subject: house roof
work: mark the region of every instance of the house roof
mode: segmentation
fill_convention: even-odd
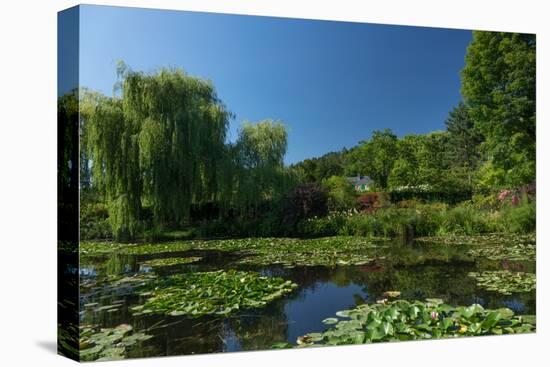
[[[372,179],[370,177],[366,176],[355,176],[353,177],[347,177],[346,179],[352,184],[356,186],[365,185],[369,185],[372,183]]]

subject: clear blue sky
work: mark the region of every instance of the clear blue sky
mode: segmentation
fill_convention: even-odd
[[[236,116],[230,125],[229,138],[234,140],[242,120],[256,121],[268,118],[283,121],[289,128],[289,142],[286,163],[292,163],[346,147],[350,147],[369,137],[373,130],[390,128],[399,136],[411,133],[423,133],[444,128],[444,122],[449,110],[460,101],[460,71],[463,66],[466,48],[471,39],[471,31],[428,28],[243,16],[98,6],[82,6],[80,16],[80,84],[112,96],[116,60],[124,60],[133,70],[152,71],[163,66],[183,67],[190,75],[212,80],[221,99]]]

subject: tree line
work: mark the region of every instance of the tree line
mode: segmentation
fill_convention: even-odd
[[[181,226],[188,220],[192,207],[215,203],[221,214],[231,210],[243,216],[253,215],[265,201],[276,200],[296,180],[282,162],[287,148],[287,131],[282,123],[269,120],[242,124],[236,143],[227,143],[226,135],[229,121],[233,116],[219,99],[211,82],[190,76],[180,69],[161,69],[152,75],[133,71],[121,62],[118,68],[117,96],[111,97],[86,90],[80,91],[80,166],[82,191],[89,197],[106,204],[114,237],[122,241],[134,239],[139,232],[144,208],[151,208],[153,226]]]
[[[428,188],[438,191],[471,192],[487,193],[504,188],[515,188],[535,181],[536,135],[535,107],[536,43],[535,35],[473,31],[473,41],[468,47],[462,72],[462,101],[451,110],[445,123],[447,129],[426,134],[410,135],[399,138],[389,129],[374,131],[370,138],[349,149],[330,153],[318,158],[304,160],[295,165],[307,180],[321,182],[333,176],[345,176],[368,175],[379,190],[396,190],[406,188]]]
[[[368,175],[374,182],[375,188],[382,191],[427,187],[431,190],[486,193],[505,188],[517,187],[535,181],[535,62],[536,40],[534,35],[487,32],[473,32],[473,39],[467,50],[462,77],[462,101],[449,113],[444,131],[398,137],[390,130],[374,131],[370,138],[353,147],[285,167],[283,160],[287,149],[287,132],[283,123],[270,120],[242,124],[235,143],[227,142],[228,123],[235,117],[217,96],[214,85],[209,81],[188,75],[183,70],[164,68],[150,74],[133,71],[122,62],[117,69],[116,94],[111,97],[85,89],[59,99],[60,115],[79,112],[81,200],[105,203],[114,238],[121,241],[132,240],[138,235],[145,217],[150,216],[152,227],[180,227],[188,223],[193,208],[211,205],[216,207],[218,217],[233,216],[255,218],[290,193],[296,208],[302,206],[295,197],[308,190],[295,189],[299,184],[318,183],[331,190],[335,208],[349,206],[349,185],[344,176]]]

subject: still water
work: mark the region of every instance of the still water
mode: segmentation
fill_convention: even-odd
[[[334,315],[337,311],[352,308],[360,304],[376,302],[386,290],[401,291],[401,299],[420,300],[427,298],[441,298],[451,305],[467,305],[478,303],[487,308],[508,307],[518,314],[535,314],[535,292],[503,295],[478,288],[475,279],[468,276],[469,271],[504,270],[535,272],[535,263],[527,261],[492,261],[484,259],[466,260],[461,255],[467,251],[466,246],[446,245],[415,245],[406,247],[398,245],[390,246],[384,259],[363,266],[314,267],[300,267],[288,268],[281,266],[258,267],[237,265],[235,261],[240,257],[223,252],[209,251],[191,251],[158,255],[114,255],[81,259],[80,274],[80,324],[97,324],[103,327],[114,327],[121,324],[131,324],[136,331],[143,331],[154,337],[128,353],[127,358],[267,349],[279,341],[295,344],[298,337],[310,332],[321,332],[328,327],[321,321]],[[178,273],[227,269],[254,270],[269,276],[280,276],[300,285],[294,292],[259,309],[242,311],[229,317],[199,317],[152,315],[132,316],[130,308],[144,302],[131,285],[114,287],[100,281],[108,275],[153,273],[153,269],[142,264],[145,259],[201,255],[201,262],[154,270],[157,277]],[[95,303],[106,308],[85,306]]]

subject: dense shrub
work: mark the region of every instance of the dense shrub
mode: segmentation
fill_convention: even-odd
[[[82,203],[80,211],[80,238],[84,240],[93,239],[105,239],[113,237],[109,221],[107,209],[105,205],[100,203]]]
[[[472,196],[471,202],[473,206],[478,210],[487,210],[492,211],[500,209],[501,205],[496,194],[476,194]]]
[[[402,208],[414,208],[420,205],[421,205],[420,201],[413,199],[409,199],[407,200],[403,200],[397,203],[397,207]]]
[[[369,192],[359,196],[357,199],[357,209],[361,211],[372,212],[376,210],[376,209],[380,207],[379,196],[379,194],[375,192]]]
[[[328,207],[331,212],[336,212],[343,211],[355,208],[356,204],[357,195],[353,187],[346,178],[338,176],[332,176],[322,182],[328,190]]]
[[[410,207],[398,207],[382,208],[372,212],[360,212],[344,214],[332,214],[326,217],[314,218],[300,222],[296,234],[303,236],[349,235],[383,237],[398,237],[405,228],[411,231],[416,236],[425,236],[455,234],[470,235],[494,232],[528,233],[535,230],[536,221],[535,202],[526,202],[516,206],[507,206],[500,211],[480,210],[470,202],[466,202],[453,207],[443,203],[418,204]]]
[[[321,217],[327,215],[328,211],[328,191],[322,186],[315,183],[306,184],[300,185],[292,189],[285,197],[282,204],[282,225],[288,230],[295,230],[297,225],[300,220],[316,217]]]
[[[338,235],[346,224],[350,217],[356,213],[352,210],[349,211],[337,212],[332,213],[325,217],[317,218],[312,218],[305,220],[303,220],[298,223],[295,235],[303,237],[321,237]]]
[[[467,190],[451,190],[447,191],[434,189],[420,185],[421,186],[409,187],[404,187],[395,189],[389,192],[390,199],[393,204],[405,200],[410,200],[410,199],[426,201],[427,202],[443,202],[451,204],[455,204],[470,199],[472,196],[472,192]]]
[[[526,200],[516,206],[507,206],[503,208],[498,219],[498,225],[500,230],[504,232],[515,233],[526,233],[536,231],[536,203],[527,201]]]
[[[439,222],[438,234],[463,234],[468,235],[491,232],[495,232],[496,228],[494,221],[488,211],[481,211],[470,204],[463,204],[452,208],[442,213],[440,224]]]

